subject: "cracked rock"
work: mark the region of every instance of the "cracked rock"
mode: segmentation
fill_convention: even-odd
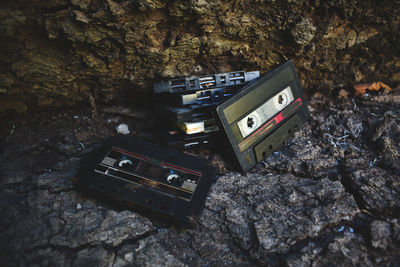
[[[358,195],[363,205],[369,210],[392,213],[395,209],[400,207],[400,185],[399,176],[377,167],[370,167],[372,168],[356,170],[349,176],[353,184],[352,188]]]
[[[399,242],[400,242],[400,219],[395,218],[397,219],[392,219],[391,221],[393,232],[393,236],[391,236]]]
[[[79,159],[73,158],[69,160],[64,162],[58,162],[54,167],[54,169],[40,175],[34,179],[36,183],[39,187],[48,189],[55,192],[70,190],[72,189],[72,185],[71,180],[77,173],[77,169],[79,164]]]
[[[373,247],[376,248],[386,249],[391,242],[391,228],[389,223],[384,221],[373,221],[371,224],[370,228],[371,232],[371,242]]]
[[[400,164],[400,125],[399,112],[391,112],[389,111],[384,114],[384,120],[382,124],[377,128],[375,134],[372,138],[372,142],[374,143],[378,150],[381,154],[384,160],[385,164],[397,169]]]
[[[364,240],[360,235],[346,231],[341,235],[335,236],[333,240],[331,240],[327,246],[322,247],[316,242],[310,242],[301,249],[300,253],[296,253],[289,256],[285,263],[289,266],[325,266],[329,265],[354,266],[358,265],[367,266],[374,266],[372,259],[369,255],[370,253]]]
[[[73,266],[99,266],[103,267],[112,266],[113,261],[114,257],[114,254],[110,251],[101,247],[94,247],[92,248],[86,248],[81,250],[77,253],[76,258],[73,263]]]
[[[138,247],[135,250],[133,255],[134,259],[134,262],[141,266],[187,266],[178,260],[175,256],[170,253],[159,244],[157,238],[151,236],[147,238],[140,240]]]
[[[76,207],[78,197],[76,193],[64,192],[57,194],[53,194],[46,190],[42,190],[35,193],[31,193],[28,197],[24,198],[17,194],[11,193],[8,195],[2,194],[6,201],[1,201],[0,209],[2,213],[2,218],[0,222],[3,229],[8,229],[4,232],[0,232],[0,236],[2,240],[10,240],[7,244],[1,243],[1,248],[5,251],[20,251],[35,249],[35,247],[54,247],[79,248],[87,246],[103,245],[108,246],[118,246],[125,240],[135,239],[152,230],[153,226],[149,220],[134,213],[129,211],[122,211],[118,212],[100,207],[91,201],[80,199],[81,209],[77,210]],[[30,240],[30,242],[25,242],[25,240]],[[28,220],[23,218],[31,218]]]
[[[318,181],[296,177],[290,174],[265,176],[256,174],[249,174],[245,177],[239,174],[231,173],[220,178],[213,186],[206,203],[206,207],[200,219],[200,226],[197,230],[180,232],[172,229],[159,237],[159,242],[183,262],[201,264],[205,262],[230,265],[248,265],[252,260],[262,264],[271,263],[270,254],[286,253],[294,246],[302,241],[317,236],[332,225],[345,221],[349,221],[358,213],[358,209],[352,196],[346,192],[340,183],[324,179]],[[245,256],[238,251],[246,251]]]
[[[301,240],[318,234],[322,229],[330,224],[339,222],[343,220],[350,220],[358,210],[355,202],[351,195],[347,194],[340,182],[333,182],[327,179],[323,179],[318,182],[290,175],[264,176],[253,175],[245,177],[238,175],[232,177],[221,177],[218,182],[224,183],[223,193],[229,185],[237,183],[239,195],[231,195],[237,190],[232,190],[230,193],[220,194],[218,187],[211,193],[212,202],[211,207],[220,207],[226,200],[230,200],[224,213],[227,219],[226,225],[231,231],[233,236],[246,245],[246,240],[250,240],[251,225],[253,225],[262,253],[285,252],[292,245]]]
[[[303,132],[301,133],[296,133],[291,140],[289,140],[286,146],[278,152],[274,153],[264,160],[264,166],[273,172],[283,172],[288,171],[304,177],[310,176],[315,177],[325,177],[329,175],[335,175],[337,172],[337,160],[333,155],[329,155],[323,147],[315,140],[308,138],[309,134]]]
[[[29,173],[23,170],[19,170],[15,171],[14,170],[10,171],[6,171],[2,173],[0,170],[0,185],[6,185],[18,183],[24,181],[26,181],[29,177]]]
[[[97,245],[102,244],[112,246],[117,246],[127,239],[134,239],[152,230],[152,224],[146,219],[130,211],[124,211],[118,212],[98,207],[90,203],[83,204],[81,209],[77,210],[76,205],[72,206],[67,203],[68,207],[60,207],[61,213],[60,218],[63,223],[62,230],[52,237],[50,241],[51,244],[61,246],[78,247],[87,244]],[[78,225],[81,227],[76,227]]]
[[[390,104],[383,106],[373,100],[367,103],[356,101],[337,104],[322,98],[309,101],[313,118],[291,137],[285,146],[277,150],[249,173],[245,175],[231,171],[229,164],[220,169],[221,176],[212,186],[197,229],[182,229],[171,223],[151,217],[146,218],[132,211],[120,210],[100,199],[93,199],[71,188],[71,178],[75,176],[81,155],[100,145],[106,136],[115,133],[114,124],[107,123],[108,117],[99,112],[97,121],[84,119],[91,111],[45,112],[27,117],[10,117],[0,123],[0,132],[9,130],[9,122],[16,126],[16,131],[0,141],[0,192],[0,266],[85,266],[89,265],[122,266],[162,265],[177,266],[282,266],[323,266],[330,265],[393,266],[399,262],[400,223],[398,219],[400,199],[397,150],[398,134],[398,107]],[[76,140],[83,141],[85,149],[71,157],[59,149],[59,144],[79,145]],[[211,161],[220,161],[218,153]]]
[[[19,260],[19,266],[30,266],[34,265],[43,266],[62,266],[71,265],[71,263],[67,256],[67,252],[61,248],[59,249],[47,247],[48,248],[42,248],[36,249],[23,255]]]

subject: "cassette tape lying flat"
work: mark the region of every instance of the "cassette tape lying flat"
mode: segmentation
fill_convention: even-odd
[[[289,135],[299,128],[309,117],[309,111],[305,102],[299,81],[296,74],[293,62],[289,61],[245,87],[235,95],[217,107],[217,114],[223,129],[226,133],[236,156],[242,169],[246,171],[256,164],[261,161],[283,143]]]
[[[101,149],[82,161],[78,178],[74,180],[74,185],[79,189],[88,190],[96,193],[103,197],[107,196],[129,207],[135,207],[173,220],[187,227],[195,227],[202,209],[210,186],[214,180],[216,173],[215,169],[207,164],[204,160],[169,149],[145,142],[139,139],[124,137],[115,137],[108,140]]]

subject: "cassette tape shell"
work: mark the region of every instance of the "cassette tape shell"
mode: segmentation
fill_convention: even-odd
[[[240,166],[243,171],[247,171],[284,143],[286,139],[306,121],[310,116],[296,72],[292,61],[289,61],[280,66],[244,87],[235,95],[217,107],[216,111],[219,122],[228,139]]]

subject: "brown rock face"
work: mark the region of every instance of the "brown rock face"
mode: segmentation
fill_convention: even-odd
[[[19,111],[31,107],[62,106],[87,101],[89,93],[98,101],[117,101],[128,95],[133,100],[137,99],[139,93],[150,93],[152,83],[163,78],[245,69],[267,71],[290,58],[294,60],[305,90],[325,90],[345,86],[353,82],[368,82],[380,80],[394,86],[400,82],[400,1],[349,0],[343,1],[302,0],[252,1],[216,1],[102,0],[11,1],[5,0],[0,10],[0,31],[2,38],[0,45],[0,98],[14,99]],[[15,106],[10,101],[7,107]]]

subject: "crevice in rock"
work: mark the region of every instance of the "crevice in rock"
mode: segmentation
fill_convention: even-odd
[[[104,245],[104,248],[108,249],[116,253],[123,247],[127,245],[130,245],[135,244],[141,240],[146,238],[157,233],[157,230],[153,229],[153,230],[147,232],[141,235],[134,237],[136,238],[132,238],[124,239],[119,245],[115,246],[108,245]]]
[[[366,210],[366,208],[362,200],[362,198],[358,191],[354,189],[354,183],[353,183],[349,174],[343,164],[340,160],[338,160],[339,164],[338,165],[338,173],[340,177],[339,181],[343,186],[346,192],[347,192],[352,195],[360,211],[361,210]]]
[[[328,251],[329,244],[333,243],[337,237],[343,235],[346,230],[338,231],[339,227],[353,227],[353,221],[343,221],[337,223],[333,225],[330,225],[321,230],[318,236],[312,237],[308,237],[305,239],[299,241],[295,244],[289,248],[289,250],[283,253],[269,254],[270,259],[273,259],[273,264],[279,266],[286,266],[286,260],[290,257],[296,256],[297,253],[301,252],[303,248],[305,248],[308,244],[313,243],[318,244],[318,247],[323,248],[318,254],[319,257],[324,257]]]

